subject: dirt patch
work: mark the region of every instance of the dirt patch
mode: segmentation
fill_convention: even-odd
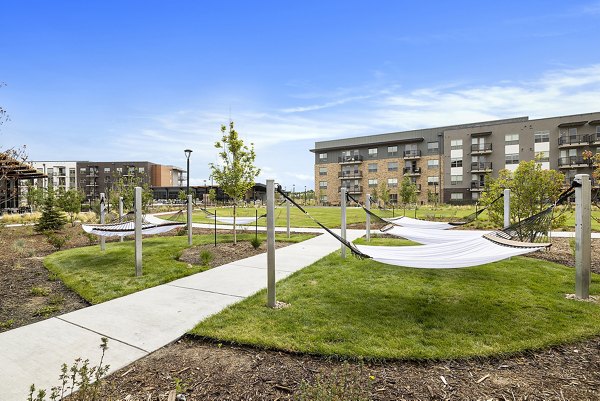
[[[222,243],[202,245],[185,249],[179,259],[180,261],[195,265],[203,265],[208,264],[211,268],[219,266],[266,252],[266,243],[263,241],[258,248],[254,248],[249,241],[240,241],[236,244],[230,243]],[[275,243],[277,249],[293,244],[279,241]]]
[[[541,251],[530,254],[530,256],[540,259],[551,261],[571,267],[575,267],[574,244],[574,239],[564,238],[552,238],[552,245],[547,251]],[[591,239],[592,246],[591,269],[594,273],[600,274],[600,239]]]
[[[182,339],[113,374],[107,379],[101,399],[126,400],[167,400],[169,392],[177,388],[189,400],[283,400],[298,399],[301,393],[306,393],[306,383],[316,386],[327,387],[345,380],[364,400],[452,400],[456,399],[483,400],[600,400],[600,338],[509,357],[481,358],[435,362],[388,362],[372,363],[344,362],[323,358],[216,343],[187,336]],[[44,236],[33,233],[30,227],[3,229],[0,233],[0,309],[0,323],[13,319],[12,328],[87,306],[85,302],[49,274],[42,264],[42,257],[54,251]],[[573,266],[574,262],[568,239],[554,239],[551,251],[535,253],[531,256]],[[253,254],[254,250],[248,242],[241,242],[235,247],[219,243],[217,255],[225,255],[222,259],[214,258],[214,262],[220,264]],[[70,236],[66,248],[88,245],[89,240],[78,227],[68,228],[63,233]],[[207,245],[184,252],[183,259],[190,263],[197,263],[201,250],[215,251],[215,246]],[[593,240],[593,270],[598,272],[600,240]],[[48,315],[35,314],[45,307]],[[264,252],[264,242],[258,252]],[[60,366],[56,366],[57,378]],[[1,326],[0,331],[9,329]]]

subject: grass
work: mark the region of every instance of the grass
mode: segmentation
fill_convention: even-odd
[[[266,296],[264,291],[228,308],[196,326],[191,334],[237,343],[296,352],[353,358],[382,359],[440,359],[514,353],[529,349],[536,349],[600,334],[600,305],[565,299],[565,294],[574,292],[575,271],[564,266],[535,259],[520,257],[472,268],[439,270],[401,268],[353,258],[341,260],[337,254],[333,254],[278,283],[277,298],[291,306],[276,310],[265,308]],[[591,293],[600,293],[600,277],[593,275]],[[385,243],[376,238],[372,243]]]
[[[187,245],[187,237],[163,237],[143,238],[143,277],[135,277],[134,250],[134,241],[107,243],[105,252],[100,252],[97,246],[70,249],[51,254],[44,259],[44,264],[55,276],[59,278],[70,288],[92,304],[103,302],[206,270],[207,266],[191,265],[177,260]],[[211,244],[214,239],[212,235],[195,235],[192,240],[194,245]],[[288,239],[283,235],[277,235],[277,241],[299,242],[308,239],[311,235],[295,235]],[[232,242],[233,235],[218,235],[218,242]],[[238,241],[250,240],[255,234],[238,234]],[[264,234],[258,238],[266,238]]]

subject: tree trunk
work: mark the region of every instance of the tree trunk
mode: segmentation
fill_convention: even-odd
[[[236,235],[236,205],[237,201],[238,200],[234,199],[233,212],[233,244],[235,245],[237,244]]]

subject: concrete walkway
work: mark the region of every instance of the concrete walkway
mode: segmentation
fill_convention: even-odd
[[[69,367],[76,358],[89,359],[92,365],[97,365],[101,354],[99,346],[101,337],[109,337],[109,348],[105,357],[105,363],[110,365],[111,373],[178,339],[202,320],[266,287],[267,277],[266,253],[264,253],[110,301],[6,332],[0,334],[0,401],[25,401],[31,384],[47,389],[58,384],[58,377],[61,365],[65,362]],[[276,250],[276,278],[280,280],[309,265],[340,248],[340,243],[330,235],[320,235],[306,241]],[[348,230],[347,237],[351,241],[363,235],[364,231]]]

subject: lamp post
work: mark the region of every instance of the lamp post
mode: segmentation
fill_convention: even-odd
[[[189,173],[190,175],[189,162],[190,156],[192,152],[192,150],[188,149],[184,150],[184,151],[187,161],[187,176],[186,191],[186,195],[188,195],[190,194],[189,189]]]

